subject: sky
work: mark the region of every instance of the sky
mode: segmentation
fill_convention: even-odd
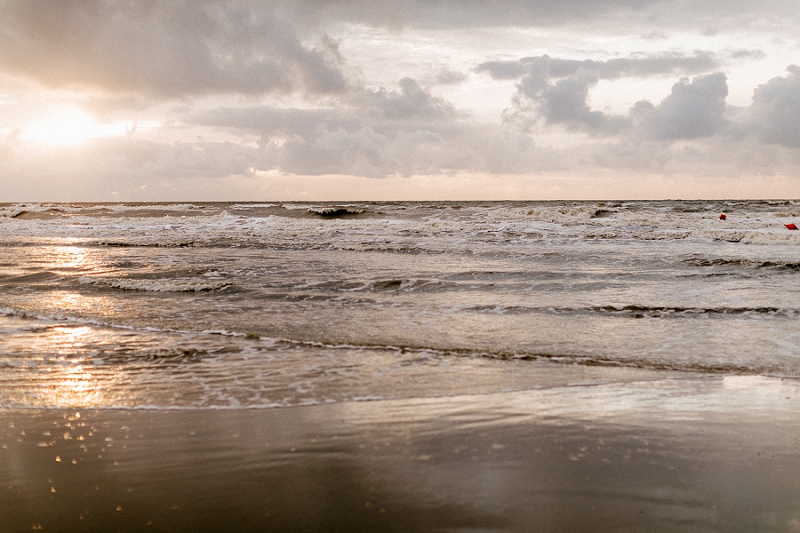
[[[0,201],[222,201],[471,200],[800,198],[800,4],[795,0],[301,0],[0,0]]]

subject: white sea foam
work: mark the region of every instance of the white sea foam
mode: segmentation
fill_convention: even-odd
[[[118,289],[137,291],[162,292],[198,292],[220,290],[231,286],[230,282],[222,281],[212,281],[205,279],[138,279],[124,278],[120,279],[104,278],[92,279],[91,283]]]
[[[102,212],[89,213],[73,207],[38,204],[30,208],[41,212],[56,209],[76,211],[68,217],[69,224],[59,218],[33,219],[9,218],[22,209],[21,205],[1,207],[6,216],[0,218],[0,236],[63,239],[93,239],[99,245],[156,246],[264,246],[318,249],[381,250],[391,251],[411,248],[436,252],[468,248],[474,253],[481,253],[503,239],[516,238],[535,238],[549,240],[616,239],[659,240],[682,239],[706,239],[754,244],[785,245],[796,244],[800,233],[787,230],[783,226],[789,219],[768,211],[729,216],[727,221],[717,220],[715,212],[676,212],[664,209],[624,208],[598,205],[510,207],[504,205],[484,207],[467,206],[457,210],[418,210],[413,216],[407,216],[408,210],[391,206],[381,209],[382,215],[358,219],[341,218],[335,225],[326,223],[324,217],[314,218],[281,217],[274,214],[262,218],[246,216],[246,204],[229,207],[232,212],[216,207],[203,209],[208,215],[171,217],[104,217]],[[299,204],[283,204],[286,209],[300,209],[319,214],[362,213],[365,206],[345,204],[340,206]],[[116,211],[165,209],[186,212],[193,204],[163,206],[109,206]],[[598,211],[613,211],[613,215],[596,218]],[[516,246],[516,253],[527,253],[524,246]]]
[[[264,208],[280,207],[280,204],[264,203],[255,203],[251,204],[234,204],[229,207],[230,209],[243,210],[251,209]]]

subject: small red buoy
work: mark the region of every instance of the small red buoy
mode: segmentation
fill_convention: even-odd
[[[719,215],[719,219],[722,220],[726,220],[727,217],[726,214],[723,213]]]
[[[790,224],[785,224],[785,227],[790,230],[798,230],[798,227],[793,223],[788,223]]]

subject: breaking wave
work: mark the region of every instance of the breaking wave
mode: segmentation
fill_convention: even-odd
[[[218,291],[231,287],[232,283],[224,281],[215,281],[192,279],[188,278],[184,279],[142,279],[122,278],[118,279],[102,278],[98,279],[96,278],[87,281],[92,284],[118,289],[134,291],[161,292],[199,292]]]
[[[781,271],[800,271],[800,262],[764,261],[759,261],[747,259],[730,259],[718,258],[714,259],[700,258],[691,258],[684,261],[687,265],[698,267],[730,267],[752,269],[765,269]]]
[[[367,211],[364,209],[352,207],[345,207],[328,206],[324,207],[312,207],[307,210],[309,213],[326,218],[341,218],[354,216],[363,214]]]

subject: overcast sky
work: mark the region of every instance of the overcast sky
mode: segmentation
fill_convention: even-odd
[[[264,1],[260,0],[0,0],[0,201],[544,199],[800,198],[800,4],[795,0],[349,0]]]

